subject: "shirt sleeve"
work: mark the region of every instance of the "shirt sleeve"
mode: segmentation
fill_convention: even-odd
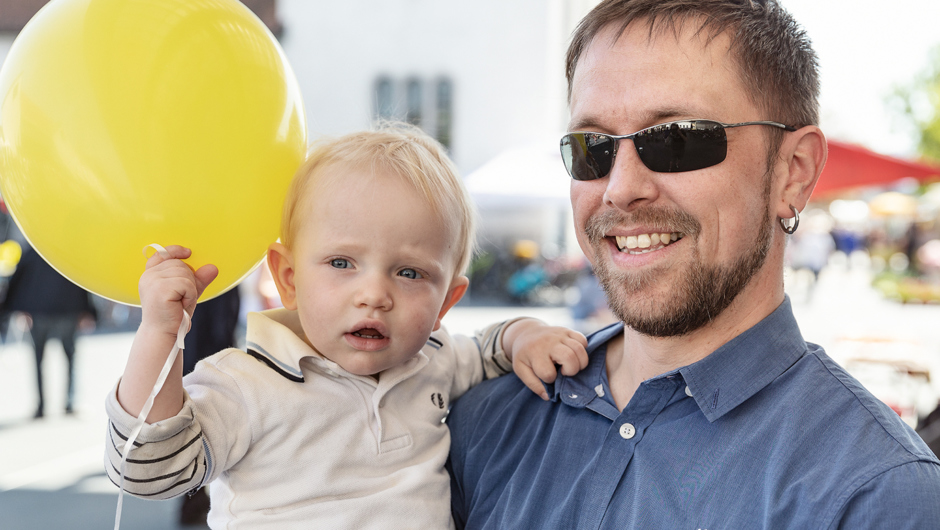
[[[930,461],[915,461],[894,467],[860,486],[849,499],[835,521],[828,527],[834,529],[876,529],[889,528],[893,530],[910,530],[930,528],[936,528],[940,519],[940,464]]]
[[[126,492],[135,496],[151,499],[168,499],[198,488],[207,476],[207,459],[201,428],[195,419],[192,400],[187,393],[183,408],[176,416],[151,424],[144,424],[127,459],[124,486]],[[120,485],[120,468],[126,442],[137,421],[117,402],[115,385],[106,400],[106,409],[109,419],[108,438],[106,442],[105,465],[109,477],[115,485]]]
[[[213,363],[201,362],[195,371],[184,378],[186,396],[182,409],[176,416],[151,424],[144,424],[126,463],[124,487],[129,494],[148,499],[167,499],[184,494],[212,481],[240,460],[248,450],[252,437],[250,419],[242,392],[235,380]],[[120,464],[128,435],[138,420],[123,409],[116,399],[116,386],[106,399],[106,411],[109,417],[108,439],[106,443],[105,465],[110,479],[117,485],[120,480]],[[223,358],[224,352],[212,357],[217,362]]]
[[[451,395],[455,399],[477,384],[486,379],[494,378],[512,372],[512,364],[502,347],[502,337],[507,326],[525,317],[521,317],[493,324],[478,331],[471,337],[460,335],[455,335],[451,337],[457,364],[454,377],[454,384]]]

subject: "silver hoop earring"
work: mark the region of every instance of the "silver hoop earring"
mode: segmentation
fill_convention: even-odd
[[[799,225],[799,212],[793,205],[789,205],[790,209],[793,211],[794,215],[791,219],[780,218],[779,221],[783,230],[786,234],[791,235],[796,231]]]

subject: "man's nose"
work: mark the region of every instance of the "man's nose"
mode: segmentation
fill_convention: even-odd
[[[640,159],[631,139],[621,139],[610,172],[606,179],[607,184],[603,198],[605,205],[625,211],[629,211],[656,200],[659,192],[657,187],[656,174],[645,166]]]

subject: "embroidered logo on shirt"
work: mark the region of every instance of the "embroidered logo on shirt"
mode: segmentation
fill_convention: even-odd
[[[441,393],[431,393],[431,402],[436,405],[442,410],[445,406],[443,398]]]

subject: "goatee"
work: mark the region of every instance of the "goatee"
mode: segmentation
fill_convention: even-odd
[[[724,311],[764,265],[771,246],[773,224],[769,219],[769,196],[765,201],[757,237],[750,250],[727,266],[704,264],[695,244],[701,233],[701,224],[688,213],[675,209],[652,207],[627,214],[617,210],[609,210],[588,220],[586,233],[594,250],[595,272],[607,295],[609,305],[614,314],[629,327],[642,334],[654,337],[669,337],[685,335],[703,327]],[[636,273],[614,269],[602,255],[609,250],[609,244],[604,237],[615,225],[637,224],[654,227],[665,232],[678,232],[692,244],[692,254],[688,262],[672,265],[686,267],[688,272],[680,277],[669,295],[643,303],[636,299],[640,293],[665,276],[665,268],[651,268]]]

